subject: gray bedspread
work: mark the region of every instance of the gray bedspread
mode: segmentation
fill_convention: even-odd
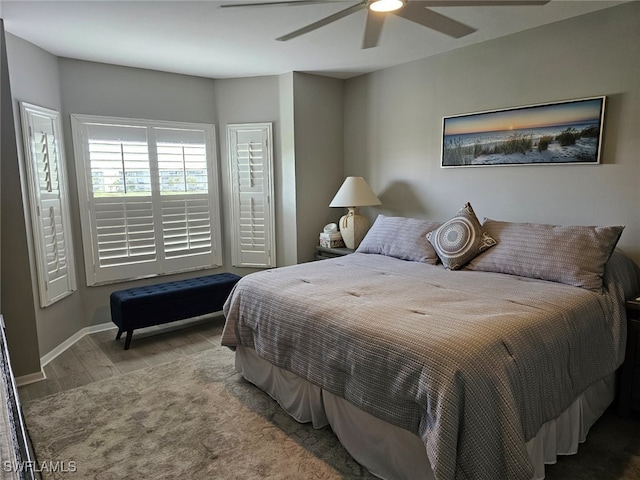
[[[533,472],[524,445],[545,422],[558,416],[590,384],[615,370],[623,360],[626,335],[624,300],[638,289],[635,266],[617,251],[608,264],[603,294],[560,284],[495,273],[445,270],[441,265],[434,266],[376,255],[354,254],[339,258],[264,271],[242,277],[224,306],[226,321],[221,344],[231,347],[241,345],[254,348],[259,356],[318,385],[379,418],[418,434],[423,439],[436,479],[530,479]]]

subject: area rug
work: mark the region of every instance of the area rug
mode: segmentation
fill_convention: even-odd
[[[215,348],[163,365],[152,367],[32,401],[23,406],[28,430],[44,479],[70,478],[103,480],[114,479],[349,479],[374,478],[348,455],[328,426],[317,431],[309,425],[300,424],[284,413],[275,401],[235,373],[233,352],[222,348]]]

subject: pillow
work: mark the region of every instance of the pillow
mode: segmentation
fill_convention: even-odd
[[[426,237],[433,246],[445,268],[451,270],[456,270],[461,268],[478,254],[496,244],[495,240],[484,232],[470,204],[466,203],[464,207],[451,219],[432,232],[428,233]]]
[[[440,223],[404,217],[390,217],[380,214],[356,250],[357,253],[379,254],[394,257],[405,260],[427,263],[435,265],[439,259],[436,253],[425,237],[426,233],[438,227]]]
[[[602,289],[605,265],[612,253],[625,226],[600,227],[596,226],[562,226],[527,223],[513,223],[486,219],[482,227],[500,243],[494,248],[473,260],[466,268],[473,270],[503,273],[552,281],[596,291]]]

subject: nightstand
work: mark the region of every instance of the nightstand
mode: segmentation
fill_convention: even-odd
[[[625,360],[621,368],[620,375],[619,402],[618,407],[620,416],[625,417],[629,417],[632,411],[640,412],[640,299],[626,301],[627,323],[627,340]]]
[[[319,246],[316,246],[316,260],[321,260],[338,257],[350,254],[354,252],[355,250],[343,247],[337,248],[331,248]]]

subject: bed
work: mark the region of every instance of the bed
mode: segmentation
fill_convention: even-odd
[[[222,344],[236,350],[236,367],[247,379],[271,394],[292,417],[319,427],[329,424],[352,457],[380,478],[469,479],[544,479],[544,464],[555,461],[555,455],[575,453],[592,425],[615,398],[615,371],[623,360],[626,335],[625,300],[638,292],[638,268],[615,247],[623,227],[565,227],[492,221],[479,222],[468,203],[455,217],[441,224],[399,217],[379,217],[356,252],[348,256],[249,274],[239,281],[226,303]]]

